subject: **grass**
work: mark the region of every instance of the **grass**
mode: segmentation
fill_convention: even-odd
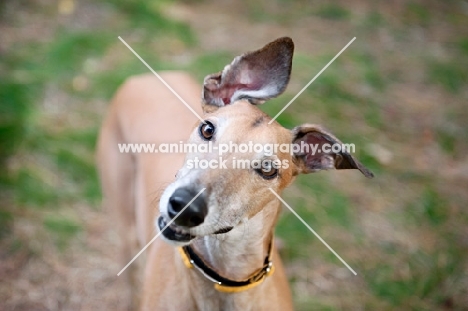
[[[458,62],[444,61],[433,61],[429,62],[427,71],[430,82],[438,84],[445,88],[445,90],[452,93],[456,93],[460,91],[463,87],[467,85],[468,81],[468,74],[463,65]]]
[[[386,88],[387,82],[383,76],[381,71],[374,56],[367,52],[349,52],[356,63],[356,67],[360,69],[360,77],[363,81],[365,83],[374,89],[379,92],[383,92]]]
[[[456,261],[456,255],[446,250],[442,250],[431,254],[419,252],[411,255],[407,254],[405,260],[401,262],[397,268],[408,270],[408,274],[403,274],[394,266],[387,266],[381,265],[376,269],[368,272],[373,274],[369,284],[373,292],[379,297],[386,300],[394,306],[403,306],[407,307],[411,306],[417,309],[423,308],[429,304],[441,307],[450,298],[448,284],[444,284],[445,275],[450,274],[457,273],[461,267]],[[413,297],[418,297],[418,300],[410,299]],[[394,281],[388,282],[389,278]]]
[[[466,121],[467,111],[460,106],[455,105],[445,110],[443,117],[447,122],[438,124],[435,128],[435,138],[441,149],[454,159],[460,159],[464,157],[465,151],[464,152],[465,142],[468,137],[468,126],[464,120]]]
[[[72,238],[76,236],[82,229],[81,225],[74,220],[69,218],[64,217],[52,216],[47,216],[43,222],[44,227],[52,236],[55,241],[56,245],[62,250],[64,250]]]
[[[240,11],[245,12],[245,14],[252,22],[259,23],[273,24],[274,23],[286,26],[294,23],[298,19],[312,15],[314,12],[309,2],[302,0],[298,1],[284,0],[277,0],[269,1],[265,0],[249,1],[243,0]]]
[[[468,64],[466,56],[468,53],[468,40],[462,36],[455,44],[455,48],[451,49],[450,58],[442,60],[432,57],[426,59],[426,73],[428,77],[428,81],[431,83],[437,84],[441,86],[448,92],[457,94],[463,90],[468,83],[468,73],[465,68]]]
[[[0,137],[3,137],[0,141],[0,165],[4,167],[6,159],[17,149],[24,136],[25,128],[24,124],[29,112],[29,107],[26,105],[28,96],[24,85],[12,82],[8,82],[0,84],[0,98],[2,99],[2,103],[0,106]]]
[[[160,8],[168,1],[162,1],[156,2],[137,0],[111,0],[110,3],[121,14],[125,15],[128,21],[127,28],[141,28],[147,30],[144,32],[146,38],[163,35],[166,36],[172,36],[180,39],[188,45],[192,45],[196,42],[195,37],[192,31],[186,24],[169,19],[162,14]]]
[[[68,150],[62,149],[57,152],[55,160],[60,170],[66,174],[68,179],[73,183],[81,184],[81,190],[75,195],[84,198],[91,203],[97,203],[101,197],[99,192],[100,187],[94,162],[92,158],[84,160],[82,156],[78,155],[74,152]]]
[[[370,11],[366,16],[363,22],[363,28],[371,30],[376,29],[385,25],[385,19],[382,14],[377,11]]]
[[[110,34],[90,32],[73,32],[73,33],[61,31],[60,32],[55,40],[45,48],[44,66],[41,70],[45,69],[47,74],[56,79],[61,79],[69,77],[77,72],[79,72],[85,60],[96,56],[103,55],[105,51],[113,40],[116,40]]]
[[[59,192],[58,192],[56,188],[45,180],[42,175],[38,172],[33,171],[29,169],[22,169],[16,173],[15,184],[16,192],[15,190],[16,205],[25,206],[47,208],[56,208],[60,201],[60,197],[64,194]]]
[[[353,225],[352,216],[349,210],[350,203],[346,195],[336,188],[325,178],[324,173],[314,173],[312,174],[299,176],[296,182],[302,195],[301,197],[287,197],[286,201],[299,215],[303,220],[311,226],[316,232],[320,232],[326,224],[326,226],[338,227],[342,230],[348,230],[353,231]],[[276,231],[280,237],[285,238],[288,242],[283,253],[288,260],[301,259],[306,259],[309,255],[307,249],[314,248],[322,248],[321,244],[311,232],[286,208],[284,214],[280,219]],[[334,262],[336,258],[325,250],[316,256],[324,259]]]
[[[350,13],[347,9],[339,5],[332,3],[328,3],[330,4],[323,5],[320,7],[316,13],[319,17],[321,17],[325,19],[334,20],[344,20],[349,18],[351,14]]]
[[[9,233],[10,227],[12,224],[14,220],[14,218],[13,213],[12,213],[8,211],[4,211],[0,210],[0,238],[2,238],[6,236]]]
[[[225,51],[218,51],[204,54],[199,56],[189,65],[187,69],[196,77],[198,81],[203,81],[204,77],[209,74],[221,71],[225,66],[233,60],[233,55]]]
[[[419,25],[423,26],[427,26],[430,24],[431,20],[431,14],[426,6],[423,5],[415,2],[407,2],[406,7],[402,17],[405,22],[410,25],[416,24]]]
[[[415,221],[425,219],[430,226],[438,226],[445,223],[448,219],[448,212],[446,208],[447,202],[442,198],[440,196],[433,186],[429,185],[428,184],[422,192],[416,206],[411,206],[414,212]]]
[[[468,38],[463,38],[458,41],[457,45],[459,52],[463,55],[468,55]]]

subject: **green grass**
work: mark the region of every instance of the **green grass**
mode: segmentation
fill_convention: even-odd
[[[393,308],[415,310],[433,310],[441,308],[452,300],[454,294],[460,290],[456,285],[463,276],[464,263],[466,259],[466,246],[459,245],[456,241],[460,227],[448,225],[450,221],[450,208],[452,200],[442,196],[440,190],[437,186],[438,179],[435,177],[431,179],[425,176],[402,176],[401,182],[408,187],[414,187],[425,184],[404,209],[405,213],[387,211],[387,219],[394,219],[393,223],[400,223],[404,231],[409,230],[408,237],[412,242],[425,241],[417,248],[403,247],[397,243],[388,241],[379,243],[373,246],[374,250],[378,247],[380,259],[375,261],[373,266],[365,267],[363,273],[370,289],[375,296],[386,301],[391,304]],[[456,216],[463,220],[463,214]]]
[[[48,181],[44,179],[44,178],[40,172],[33,171],[30,169],[22,169],[16,173],[15,180],[15,198],[16,204],[23,206],[47,208],[56,208],[61,199],[64,195]]]
[[[459,142],[456,136],[456,133],[454,133],[445,128],[441,128],[437,130],[436,135],[436,139],[443,150],[449,154],[454,154],[456,150],[456,146]]]
[[[219,52],[206,53],[196,58],[186,69],[190,71],[197,79],[201,83],[203,81],[204,77],[210,74],[222,71],[226,65],[232,62],[234,55],[225,51],[217,51]]]
[[[133,75],[140,74],[146,72],[146,67],[137,59],[131,59],[130,61],[123,63],[119,64],[119,66],[110,71],[106,71],[97,73],[93,78],[93,84],[90,91],[85,93],[80,96],[93,98],[91,97],[105,98],[109,99],[113,96],[120,85],[129,77]],[[150,64],[156,68],[157,68],[154,61]]]
[[[459,52],[463,55],[468,55],[468,38],[462,38],[458,41],[457,45]]]
[[[422,206],[422,214],[431,224],[435,226],[440,225],[446,222],[448,217],[447,204],[444,199],[441,198],[437,191],[436,192],[433,188],[427,187],[422,194],[420,199],[420,203]]]
[[[77,143],[88,151],[93,152],[96,146],[97,142],[97,136],[98,128],[91,128],[83,130],[70,130],[64,131],[60,133],[60,137],[56,138],[56,140],[64,143],[65,144]]]
[[[360,72],[361,78],[364,82],[376,90],[380,92],[384,91],[386,86],[386,82],[382,74],[380,69],[374,56],[367,52],[355,53],[351,52],[352,57],[356,62],[356,68],[360,68]]]
[[[462,59],[462,63],[458,62],[446,61],[432,61],[428,63],[427,73],[429,78],[430,82],[438,84],[445,88],[446,91],[457,94],[464,86],[465,88],[468,83],[468,73],[466,70],[466,66],[462,65],[465,63]]]
[[[299,176],[296,182],[301,190],[303,192],[314,197],[317,203],[317,206],[310,207],[304,206],[310,210],[320,209],[325,217],[322,221],[326,220],[326,222],[347,229],[351,229],[350,225],[352,224],[351,217],[348,208],[351,205],[347,197],[337,189],[326,179],[325,175],[328,172],[318,172]]]
[[[283,25],[290,25],[300,18],[309,16],[314,13],[313,7],[308,1],[302,0],[297,0],[293,1],[289,0],[260,0],[254,1],[242,0],[242,11],[245,12],[250,21],[257,23],[273,24],[272,23]]]
[[[310,90],[307,90],[308,97],[315,98],[313,106],[314,110],[324,115],[329,119],[333,121],[345,122],[351,124],[353,115],[359,114],[364,116],[364,121],[374,127],[382,127],[379,105],[372,99],[358,95],[345,86],[345,77],[333,72],[329,72],[321,77]]]
[[[317,310],[324,311],[337,311],[341,309],[337,308],[336,308],[332,306],[328,305],[322,303],[316,299],[311,298],[303,301],[297,301],[299,302],[295,305],[296,309],[294,310],[303,311]]]
[[[48,71],[49,74],[57,78],[61,78],[63,74],[75,74],[82,70],[83,63],[86,59],[103,55],[105,51],[113,40],[116,39],[109,34],[90,32],[60,32],[51,44],[47,46],[45,53],[45,61],[43,69]]]
[[[289,94],[284,94],[279,97],[269,101],[265,104],[259,107],[263,111],[273,118],[278,112],[282,110],[287,103],[294,97]],[[290,129],[294,128],[294,127],[299,125],[299,122],[296,117],[293,116],[294,107],[291,107],[282,112],[277,118],[276,121],[284,127]]]
[[[321,17],[325,19],[334,20],[344,20],[349,18],[351,14],[347,9],[339,5],[332,3],[328,3],[330,4],[323,5],[320,7],[316,13],[319,17]]]
[[[68,245],[72,238],[73,238],[82,230],[82,226],[72,219],[66,217],[56,216],[47,216],[43,222],[44,227],[51,235],[56,244],[59,249],[64,250]]]
[[[7,233],[9,233],[11,225],[12,225],[14,218],[14,216],[12,212],[0,210],[0,238],[1,238],[7,235]]]
[[[373,127],[378,128],[383,126],[380,111],[381,107],[374,99],[374,94],[385,92],[387,82],[383,77],[374,57],[366,53],[358,53],[350,51],[348,56],[338,59],[313,83],[304,92],[287,111],[300,116],[304,112],[320,115],[334,122],[349,123],[356,114],[363,115],[366,122]],[[327,63],[332,59],[334,55],[328,54],[312,57],[298,53],[293,62],[293,71],[296,79],[300,79],[304,85]],[[355,85],[363,86],[367,84],[374,92],[367,96],[360,94],[350,85],[350,81]],[[357,70],[351,73],[348,68],[352,64]],[[281,96],[284,103],[288,102],[287,94]]]
[[[445,281],[447,275],[451,275],[460,271],[461,265],[457,261],[458,255],[453,253],[449,250],[441,250],[431,254],[420,252],[410,255],[407,254],[405,259],[393,266],[381,264],[377,267],[366,272],[370,288],[376,296],[386,300],[396,307],[407,307],[411,306],[417,310],[429,304],[440,307],[443,302],[450,296],[450,289]],[[403,268],[408,273],[402,273]]]
[[[0,165],[4,167],[5,161],[20,145],[25,133],[25,124],[30,108],[27,104],[29,95],[27,95],[27,87],[28,86],[12,82],[8,82],[4,83],[0,83],[0,137],[3,137],[0,141]]]
[[[363,22],[363,27],[368,30],[372,30],[376,29],[385,25],[385,19],[383,15],[377,11],[370,11],[366,16]]]
[[[97,203],[100,198],[100,194],[99,192],[100,186],[93,158],[85,159],[80,155],[65,149],[60,149],[56,155],[56,162],[59,169],[67,175],[67,179],[72,183],[80,185],[80,190],[76,195],[92,203]]]
[[[35,153],[38,157],[49,160],[45,165],[34,170],[30,169],[23,169],[16,173],[16,179],[15,183],[17,203],[21,205],[45,207],[53,208],[70,199],[79,200],[85,200],[94,205],[98,203],[100,198],[99,184],[94,161],[94,151],[96,143],[97,129],[68,131],[52,134],[45,130],[37,127],[35,132],[29,134],[27,138],[23,143],[23,148]],[[59,190],[55,187],[57,183],[56,178],[65,186]],[[53,180],[48,180],[53,177]]]
[[[193,45],[196,42],[194,32],[184,23],[175,21],[168,18],[163,15],[160,10],[165,1],[156,2],[156,1],[132,0],[111,0],[109,2],[118,12],[126,17],[127,24],[126,29],[144,29],[143,35],[147,38],[162,36],[170,36],[178,38],[183,42],[189,46]]]
[[[404,10],[402,19],[409,25],[413,25],[414,24],[422,26],[428,26],[431,21],[431,13],[425,5],[414,2],[410,2],[406,4],[405,12]]]
[[[288,203],[300,216],[310,226],[316,231],[320,232],[323,226],[336,226],[345,230],[353,231],[353,226],[354,222],[349,209],[351,205],[347,197],[327,181],[325,177],[326,172],[322,172],[299,176],[296,181],[301,192],[304,193],[303,197],[287,199]],[[284,254],[288,259],[301,258],[306,258],[309,249],[320,247],[320,244],[311,232],[291,213],[286,208],[284,214],[280,219],[276,231],[279,235],[287,240],[285,247]],[[321,256],[335,263],[336,258],[328,256],[328,253],[322,253]]]

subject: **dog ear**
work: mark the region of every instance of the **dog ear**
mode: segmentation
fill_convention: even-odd
[[[373,173],[365,167],[355,158],[351,155],[344,144],[333,135],[318,125],[304,124],[293,129],[292,132],[293,137],[292,144],[297,144],[293,150],[299,150],[293,154],[293,161],[298,169],[298,173],[310,173],[322,170],[334,169],[358,169],[364,175],[369,178],[374,177]]]
[[[204,80],[203,97],[203,106],[204,110],[211,110],[228,105],[240,99],[247,99],[253,104],[262,104],[267,100],[275,97],[281,94],[285,89],[289,81],[292,63],[292,59],[294,47],[293,41],[287,37],[282,37],[268,44],[261,49],[256,51],[247,53],[237,57],[220,72],[206,76]]]

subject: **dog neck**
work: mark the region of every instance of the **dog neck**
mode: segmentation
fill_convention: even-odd
[[[277,202],[269,204],[254,216],[247,220],[242,222],[228,233],[216,235],[206,236],[193,242],[193,248],[205,262],[211,266],[216,272],[226,278],[238,281],[245,280],[264,265],[264,261],[268,254],[273,235],[272,231],[276,221],[278,208]]]

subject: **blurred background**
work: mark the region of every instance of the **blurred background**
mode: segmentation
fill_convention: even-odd
[[[327,1],[286,0],[232,1],[57,0],[2,0],[0,7],[0,310],[114,310],[119,308],[121,287],[116,282],[116,274],[121,268],[116,257],[118,242],[108,215],[100,207],[101,196],[94,158],[97,132],[111,96],[125,79],[148,70],[116,37],[121,36],[156,70],[181,69],[189,71],[201,82],[205,75],[219,71],[237,55],[258,48],[280,36],[292,36],[296,46],[291,82],[285,94],[261,108],[273,116],[339,51],[355,36],[355,41],[277,120],[287,128],[306,122],[322,124],[343,141],[356,144],[357,157],[376,174],[371,181],[355,171],[323,172],[300,177],[282,196],[359,274],[354,277],[291,213],[284,211],[277,232],[284,244],[282,251],[297,310],[468,310],[468,21],[468,2],[456,0],[398,1],[345,0]]]

